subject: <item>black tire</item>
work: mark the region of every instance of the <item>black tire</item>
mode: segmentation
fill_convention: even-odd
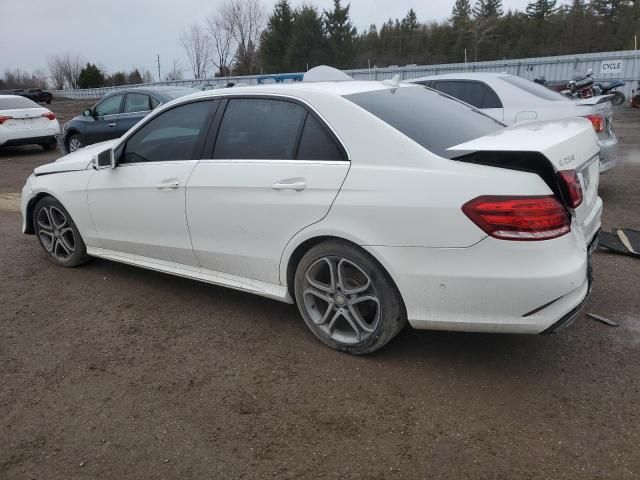
[[[46,151],[54,150],[57,146],[57,142],[56,141],[52,141],[48,143],[41,143],[40,146]]]
[[[52,99],[47,99],[46,102],[47,104],[51,104],[52,103]]]
[[[613,105],[614,105],[618,106],[623,104],[626,100],[625,96],[622,92],[616,91],[615,90],[612,94],[615,96],[611,99]]]
[[[71,146],[72,141],[76,141],[79,145],[78,149],[79,148],[83,148],[84,146],[82,143],[78,134],[71,134],[67,139],[65,143],[66,153],[72,153]]]
[[[48,259],[53,263],[65,267],[75,267],[87,262],[91,258],[87,255],[85,244],[71,216],[61,203],[51,196],[46,196],[38,201],[33,211],[33,226],[35,234]],[[62,224],[60,214],[65,217],[64,227],[58,230],[56,226]],[[45,228],[48,219],[53,215],[58,218],[49,221],[50,228]],[[44,234],[45,230],[50,230],[52,235]],[[73,247],[69,254],[69,246]],[[47,241],[51,237],[51,242]]]
[[[346,241],[331,240],[319,244],[310,249],[302,258],[297,268],[294,283],[295,299],[302,317],[309,328],[318,339],[335,350],[357,355],[372,353],[384,346],[394,338],[406,324],[406,314],[399,291],[388,274],[378,262],[362,249]],[[317,298],[313,292],[316,284],[329,285],[326,281],[318,281],[319,276],[332,274],[342,268],[342,281],[351,282],[350,287],[340,285],[340,280],[330,283],[335,286],[333,294],[327,292],[327,297],[331,297],[331,303]],[[370,286],[361,293],[351,295],[358,287],[358,283]],[[350,273],[344,270],[351,270],[351,276],[361,276],[361,282],[348,280]],[[365,320],[367,308],[374,320],[370,323]],[[357,330],[363,323],[371,330],[366,332]],[[364,301],[356,299],[375,297],[375,301]],[[338,310],[346,312],[350,320],[340,314]],[[311,275],[316,283],[310,283]],[[355,314],[360,320],[356,322]],[[333,333],[330,325],[334,325]],[[364,305],[365,313],[361,310]],[[324,267],[327,272],[322,273]]]

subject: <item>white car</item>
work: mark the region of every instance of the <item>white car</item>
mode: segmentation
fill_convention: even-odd
[[[33,144],[41,145],[46,151],[55,148],[57,143],[57,138],[60,134],[60,126],[54,113],[29,99],[14,95],[0,95],[0,147]]]
[[[427,86],[470,104],[507,125],[511,125],[521,121],[544,120],[554,120],[575,117],[583,117],[590,120],[597,135],[600,148],[601,173],[608,171],[617,164],[618,141],[613,131],[613,113],[610,101],[611,96],[601,96],[588,99],[575,100],[521,77],[502,73],[482,73],[463,73],[439,75],[412,79],[408,82]]]
[[[290,303],[296,303],[305,322],[319,339],[335,349],[356,354],[372,352],[388,343],[408,321],[414,328],[468,331],[538,333],[555,330],[575,317],[589,290],[589,252],[600,226],[602,203],[598,196],[598,143],[587,119],[522,124],[507,128],[466,105],[423,87],[375,82],[348,81],[244,87],[203,92],[176,100],[157,109],[120,139],[93,145],[36,169],[22,191],[23,232],[36,235],[51,262],[74,267],[95,256],[228,287]]]

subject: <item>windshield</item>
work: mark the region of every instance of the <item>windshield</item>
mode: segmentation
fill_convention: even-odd
[[[525,91],[537,97],[551,101],[571,101],[570,99],[559,93],[553,91],[535,82],[516,76],[504,76],[500,78],[504,81]]]
[[[0,97],[0,110],[21,109],[36,108],[40,108],[38,104],[26,98],[22,97]]]
[[[430,151],[442,157],[449,158],[460,155],[460,152],[448,152],[448,148],[486,135],[503,128],[504,125],[466,104],[434,90],[423,87],[405,87],[407,88],[386,89],[348,95],[344,97],[368,111],[404,134]]]

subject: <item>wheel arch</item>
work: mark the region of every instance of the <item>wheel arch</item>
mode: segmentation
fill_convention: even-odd
[[[358,249],[368,256],[385,272],[399,296],[402,309],[406,317],[406,305],[402,293],[394,276],[387,263],[382,259],[378,258],[376,254],[369,249],[364,248],[355,241],[344,236],[332,234],[318,234],[318,235],[307,238],[299,242],[292,250],[286,261],[286,266],[285,277],[287,292],[295,304],[294,280],[297,267],[304,256],[310,249],[323,242],[334,240],[345,242]]]
[[[60,200],[50,193],[42,191],[38,193],[32,198],[28,201],[26,208],[25,217],[25,234],[35,235],[33,220],[34,211],[35,207],[40,200],[46,197],[51,197],[62,204],[64,206]]]

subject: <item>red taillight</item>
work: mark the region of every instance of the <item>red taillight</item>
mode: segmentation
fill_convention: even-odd
[[[604,120],[602,116],[597,114],[592,114],[594,115],[586,115],[585,118],[589,120],[592,124],[594,129],[597,133],[603,132],[605,128],[604,124]]]
[[[583,193],[581,184],[577,173],[575,170],[559,171],[558,175],[563,185],[568,202],[570,207],[575,209],[583,202]]]
[[[462,208],[463,212],[480,228],[492,237],[507,240],[527,240],[531,241],[544,240],[560,237],[570,231],[570,221],[568,213],[561,203],[553,196],[481,196],[466,203]]]
[[[14,117],[8,116],[6,116],[0,115],[0,125],[1,125],[6,121],[11,119]]]
[[[52,112],[47,112],[40,115],[43,117],[45,117],[52,121],[56,119],[56,115]]]

